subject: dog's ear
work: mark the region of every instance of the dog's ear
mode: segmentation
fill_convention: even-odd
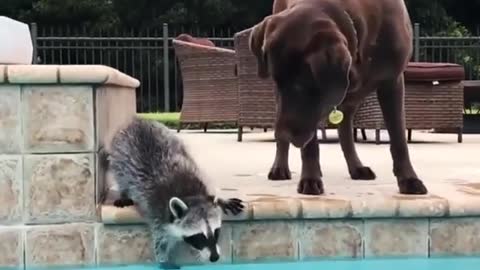
[[[257,60],[257,64],[258,68],[257,73],[260,78],[266,78],[270,76],[268,65],[268,61],[267,56],[265,50],[265,44],[268,34],[267,30],[269,22],[271,22],[272,16],[267,16],[264,20],[253,27],[249,37],[249,47],[250,51],[254,54]]]
[[[319,32],[312,37],[305,60],[309,66],[316,84],[327,90],[326,96],[329,100],[329,103],[339,104],[345,96],[345,92],[348,90],[350,83],[350,74],[352,63],[352,57],[348,48],[347,43],[343,37],[340,37],[334,33]]]

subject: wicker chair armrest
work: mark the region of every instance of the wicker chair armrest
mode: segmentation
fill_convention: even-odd
[[[173,45],[176,51],[176,54],[186,54],[193,53],[197,54],[201,53],[210,54],[224,55],[226,56],[231,55],[233,58],[235,55],[235,51],[233,50],[224,48],[207,46],[178,40],[173,40]]]
[[[254,28],[249,28],[244,30],[243,30],[234,34],[234,48],[236,52],[242,54],[242,55],[251,54],[248,43],[249,43],[250,34],[253,29]]]

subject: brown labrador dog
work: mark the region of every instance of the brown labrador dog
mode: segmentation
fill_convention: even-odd
[[[364,97],[376,90],[390,137],[391,153],[393,160],[393,173],[397,177],[400,194],[427,194],[427,189],[417,175],[411,163],[405,133],[404,92],[404,78],[403,73],[412,54],[412,32],[410,18],[403,0],[275,0],[272,14],[253,28],[250,38],[250,49],[257,59],[258,65],[258,75],[263,78],[271,76],[277,86],[277,115],[275,131],[276,145],[276,156],[268,177],[271,180],[284,180],[291,179],[288,161],[289,147],[290,143],[301,149],[302,169],[297,191],[302,194],[318,195],[323,193],[322,173],[319,162],[319,149],[316,132],[319,121],[324,120],[335,107],[343,113],[344,117],[338,128],[340,141],[351,178],[355,180],[372,180],[376,178],[375,173],[361,162],[354,145],[353,130],[353,117]]]

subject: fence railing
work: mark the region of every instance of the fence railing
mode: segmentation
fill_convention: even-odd
[[[141,85],[137,92],[138,112],[178,111],[181,107],[182,93],[183,93],[174,52],[171,42],[174,37],[181,33],[191,33],[196,36],[207,37],[205,32],[173,29],[169,29],[169,24],[164,24],[162,28],[145,31],[129,31],[89,32],[85,29],[81,30],[72,30],[68,28],[37,28],[37,24],[32,24],[31,28],[34,47],[35,62],[45,64],[96,64],[110,66],[140,80]],[[420,36],[420,26],[415,23],[414,48],[413,61],[440,62],[448,62],[461,64],[466,68],[467,79],[472,80],[480,79],[480,37],[453,38],[447,37],[432,37]],[[233,31],[213,31],[209,33],[217,36],[209,37],[218,47],[233,48]]]

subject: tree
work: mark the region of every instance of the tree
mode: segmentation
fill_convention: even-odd
[[[0,14],[9,17],[16,19],[18,19],[28,12],[32,9],[33,1],[34,0],[1,0],[0,3]]]
[[[84,25],[90,28],[102,28],[114,26],[125,28],[137,28],[159,27],[164,23],[175,25],[193,26],[201,28],[226,27],[238,30],[247,28],[257,23],[271,12],[273,0],[0,0],[0,14],[27,22],[36,22],[40,25],[66,25],[77,26]],[[476,12],[480,9],[480,0],[472,0],[459,2],[451,0],[405,0],[413,22],[420,22],[423,34],[431,34],[463,35],[468,33],[464,25],[471,31],[475,31],[477,26],[480,22],[480,17],[476,16]]]
[[[454,1],[446,0],[438,0],[434,1],[428,0],[406,0],[406,3],[413,22],[420,23],[422,31],[422,35],[458,36],[469,36],[469,30],[457,18],[459,17],[454,15],[458,13],[462,14],[462,13],[466,12],[464,4],[460,5],[459,4],[453,5]],[[456,7],[456,12],[452,12],[452,8]],[[473,1],[479,3],[479,0]]]
[[[59,25],[80,26],[84,25],[88,27],[96,26],[97,27],[103,27],[116,24],[117,19],[113,11],[111,2],[107,0],[0,0],[0,13],[13,18],[23,21],[27,23],[34,22],[45,25]]]

